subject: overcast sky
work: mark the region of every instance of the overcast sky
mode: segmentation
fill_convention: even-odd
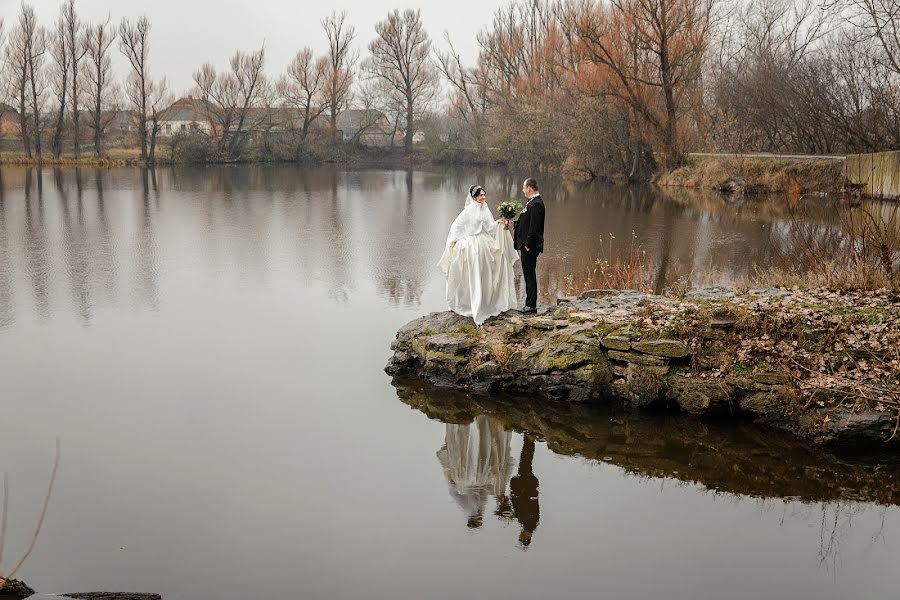
[[[374,36],[374,24],[394,8],[421,8],[424,22],[435,43],[443,46],[443,31],[448,31],[454,44],[467,61],[473,61],[477,55],[475,40],[477,32],[491,21],[494,11],[509,0],[457,0],[400,5],[394,0],[340,0],[336,1],[241,0],[76,0],[76,7],[85,20],[100,20],[110,14],[116,24],[123,16],[132,17],[146,14],[152,23],[150,65],[155,76],[167,76],[172,92],[179,94],[189,91],[192,85],[191,73],[205,61],[211,61],[218,67],[225,65],[229,56],[237,49],[248,50],[258,48],[265,40],[267,55],[267,72],[281,73],[297,50],[308,44],[318,52],[324,51],[326,43],[319,21],[333,10],[348,9],[350,22],[356,26],[358,45],[364,54],[367,42]],[[42,24],[49,25],[58,13],[61,0],[30,0]],[[0,13],[9,28],[16,17],[20,0],[0,0]],[[117,72],[123,73],[121,58],[116,50]]]

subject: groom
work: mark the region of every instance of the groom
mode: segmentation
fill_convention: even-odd
[[[543,252],[543,243],[545,210],[543,201],[538,190],[537,180],[529,178],[524,181],[522,191],[527,199],[524,209],[515,224],[514,237],[514,247],[521,252],[521,261],[526,289],[526,299],[523,313],[536,313],[538,291],[536,273],[536,267],[538,255]]]

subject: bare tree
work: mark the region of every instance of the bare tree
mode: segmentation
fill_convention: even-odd
[[[900,0],[846,0],[855,14],[852,22],[865,38],[876,40],[882,51],[882,59],[891,69],[895,74],[900,74]]]
[[[628,104],[657,134],[667,166],[680,164],[683,149],[679,137],[679,121],[685,110],[684,103],[692,97],[690,90],[700,83],[704,56],[709,42],[713,12],[713,0],[612,0],[609,5],[587,1],[580,11],[573,12],[570,25],[583,43],[589,60],[602,71],[600,80],[611,80],[616,85],[604,85],[601,94],[615,96]]]
[[[148,164],[155,165],[156,161],[156,152],[158,135],[167,119],[165,109],[171,104],[172,100],[168,90],[167,80],[164,77],[162,80],[151,82],[148,95],[149,117],[149,141]]]
[[[146,163],[148,159],[148,97],[151,90],[152,81],[148,70],[149,37],[150,23],[145,15],[132,22],[125,18],[121,21],[119,28],[119,47],[121,52],[127,58],[131,68],[131,72],[126,82],[126,96],[137,113],[138,140],[140,149],[140,158],[142,162]]]
[[[103,141],[108,123],[108,119],[104,119],[104,109],[111,106],[111,96],[113,92],[110,49],[115,37],[115,33],[108,18],[103,22],[95,24],[86,28],[82,44],[87,60],[85,72],[87,87],[87,95],[90,105],[88,109],[93,135],[94,150],[95,156],[100,157],[103,152]]]
[[[19,26],[22,32],[26,50],[27,60],[27,73],[33,121],[34,156],[38,163],[42,162],[41,125],[40,120],[44,102],[45,80],[43,69],[44,58],[47,51],[47,37],[45,29],[37,25],[34,9],[23,2],[19,19]]]
[[[49,78],[53,94],[56,100],[56,115],[51,147],[54,158],[59,158],[62,152],[62,143],[67,103],[67,93],[69,89],[70,64],[70,53],[67,46],[67,33],[64,17],[62,13],[57,19],[49,45],[52,62]]]
[[[69,54],[69,61],[71,72],[70,82],[71,86],[70,101],[72,120],[73,150],[75,160],[79,159],[81,152],[80,105],[79,95],[82,88],[82,75],[80,69],[81,63],[87,52],[84,27],[75,10],[75,0],[68,0],[63,7],[63,17],[65,25],[66,44]]]
[[[277,94],[285,103],[299,111],[301,116],[300,133],[300,143],[305,142],[313,122],[330,108],[329,102],[332,91],[329,78],[330,62],[327,56],[315,58],[310,48],[303,48],[297,53],[288,67],[286,75],[282,75],[277,84]]]
[[[328,69],[326,73],[326,91],[332,135],[336,140],[337,130],[337,120],[339,113],[348,106],[352,98],[352,87],[354,76],[353,69],[359,57],[358,52],[351,47],[356,35],[355,27],[346,23],[347,12],[343,11],[339,13],[335,11],[321,22],[327,38],[329,46],[328,59]]]
[[[403,102],[405,115],[405,149],[408,154],[412,149],[416,117],[432,100],[437,90],[438,74],[430,59],[431,41],[421,19],[421,11],[408,9],[402,12],[395,10],[384,20],[375,25],[377,36],[369,45],[370,56],[367,60],[366,69],[371,75],[387,83]]]
[[[490,76],[487,71],[485,63],[480,63],[477,68],[464,67],[460,57],[450,40],[449,36],[445,31],[445,39],[449,48],[446,52],[437,52],[437,67],[451,87],[450,108],[453,114],[462,120],[467,126],[476,147],[481,148],[484,144],[484,135],[485,121],[489,106],[486,84]]]
[[[20,131],[24,150],[28,157],[32,158],[32,150],[27,111],[28,85],[29,51],[25,31],[20,22],[12,31],[4,52],[6,64],[6,84],[9,95],[13,97],[17,104]]]
[[[246,128],[258,124],[251,116],[251,109],[266,100],[269,86],[264,73],[264,47],[249,53],[238,51],[231,58],[228,72],[218,73],[210,63],[206,63],[194,73],[193,78],[206,111],[212,134],[219,139],[219,153],[229,158],[236,158],[243,149],[247,139]]]

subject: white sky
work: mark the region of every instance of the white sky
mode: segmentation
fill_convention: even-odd
[[[218,67],[226,65],[229,57],[237,49],[257,49],[265,40],[267,55],[267,73],[281,73],[297,50],[308,45],[319,53],[327,47],[319,21],[333,10],[349,10],[349,20],[357,29],[357,42],[364,57],[366,44],[374,37],[374,24],[394,8],[420,8],[427,28],[437,46],[444,47],[443,32],[448,31],[454,44],[467,62],[473,62],[477,56],[476,33],[491,22],[494,11],[509,0],[454,0],[447,2],[426,2],[419,0],[417,4],[398,5],[395,0],[339,0],[335,3],[279,0],[76,0],[76,7],[84,20],[101,20],[109,13],[116,24],[125,16],[132,18],[145,13],[152,23],[150,65],[154,76],[166,76],[174,94],[188,92],[192,85],[192,72],[208,59]],[[61,0],[31,0],[39,20],[43,25],[49,25],[58,13]],[[18,14],[19,0],[0,0],[0,16],[10,28]],[[117,49],[114,58],[119,75],[125,71]]]

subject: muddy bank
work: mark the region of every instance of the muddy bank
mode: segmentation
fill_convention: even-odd
[[[681,187],[703,189],[718,189],[724,185],[730,191],[751,194],[785,193],[797,196],[808,193],[838,194],[844,185],[843,161],[830,160],[796,160],[771,158],[706,157],[692,159],[686,166],[654,176],[653,183],[665,187]]]
[[[394,376],[414,376],[436,384],[488,394],[515,394],[581,403],[614,402],[637,408],[667,408],[694,415],[746,419],[789,431],[816,444],[898,447],[897,425],[900,413],[900,301],[888,294],[840,294],[824,290],[800,292],[765,288],[739,294],[723,287],[693,291],[681,300],[628,291],[592,290],[576,298],[564,298],[547,313],[531,316],[508,312],[476,329],[469,320],[449,312],[434,313],[408,323],[397,334],[386,371]]]

